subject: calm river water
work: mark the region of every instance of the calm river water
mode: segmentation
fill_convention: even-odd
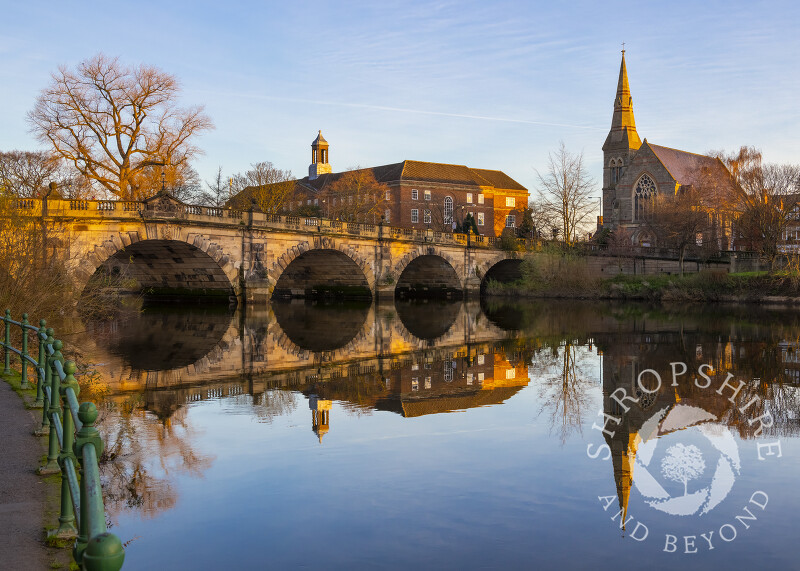
[[[86,332],[72,339],[96,365],[92,386],[100,397],[108,460],[102,469],[112,531],[128,544],[125,569],[532,569],[712,569],[787,569],[800,567],[795,549],[800,514],[800,311],[735,306],[677,307],[538,301],[521,303],[403,303],[383,305],[279,304],[245,311],[152,308],[114,321],[86,323]]]

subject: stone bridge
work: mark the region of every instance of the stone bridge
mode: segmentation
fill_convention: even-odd
[[[66,254],[71,278],[81,292],[91,279],[125,284],[145,292],[172,294],[186,292],[235,297],[241,302],[250,303],[278,296],[295,297],[322,294],[330,290],[378,298],[430,293],[464,296],[478,292],[488,277],[502,281],[519,274],[520,261],[497,247],[494,238],[367,224],[186,205],[165,194],[140,202],[73,200],[20,200],[19,207],[32,218],[41,217],[58,241],[58,251]]]

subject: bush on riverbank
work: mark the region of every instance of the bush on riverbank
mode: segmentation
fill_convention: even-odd
[[[652,275],[618,275],[612,278],[602,278],[591,275],[582,256],[561,252],[543,252],[526,255],[521,265],[521,279],[512,283],[488,282],[486,291],[489,295],[555,298],[574,298],[667,301],[791,301],[794,297],[800,303],[800,270],[791,268],[772,273],[764,272],[748,272],[732,274],[712,271],[683,275],[656,274]]]

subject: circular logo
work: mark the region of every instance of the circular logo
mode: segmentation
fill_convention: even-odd
[[[651,507],[671,515],[684,516],[708,513],[723,501],[733,487],[736,477],[741,472],[738,445],[728,428],[718,422],[716,416],[700,408],[683,404],[678,404],[658,411],[643,424],[639,434],[641,440],[637,446],[633,480],[635,486]]]

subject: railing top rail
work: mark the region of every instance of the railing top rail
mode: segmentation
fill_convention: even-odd
[[[6,309],[3,319],[6,323],[24,328],[38,333],[41,327],[28,323],[28,314],[26,313],[22,315],[23,321],[16,321],[10,317],[11,314],[10,309]],[[39,323],[44,327],[44,323]]]

